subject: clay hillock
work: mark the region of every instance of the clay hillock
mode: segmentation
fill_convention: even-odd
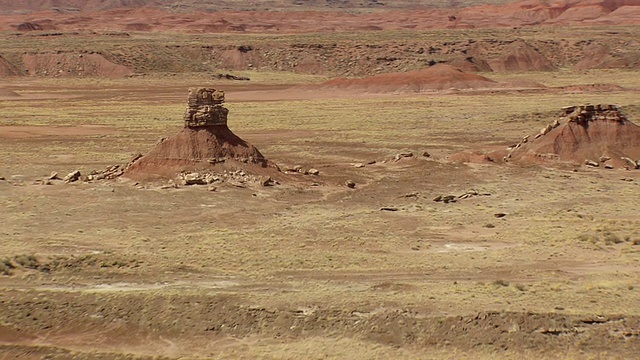
[[[184,128],[176,134],[162,141],[146,154],[130,164],[126,170],[124,176],[132,179],[175,178],[178,173],[195,172],[206,172],[214,169],[221,173],[226,170],[235,171],[241,168],[258,174],[266,173],[263,169],[277,170],[277,166],[265,158],[256,147],[248,143],[233,133],[227,126],[228,109],[223,106],[224,98],[223,92],[208,88],[189,89],[188,106],[184,115]]]
[[[640,157],[640,127],[628,120],[616,105],[582,105],[565,107],[560,117],[542,129],[536,135],[526,137],[511,149],[505,160],[522,163],[563,162],[575,165],[580,164],[596,167],[600,166],[608,168],[637,168]]]
[[[355,79],[350,79],[342,78],[331,80],[320,85],[323,88],[337,90],[359,91],[369,93],[404,93],[411,92],[416,93],[428,91],[445,90],[453,88],[458,89],[474,89],[495,87],[498,83],[488,78],[475,74],[466,73],[460,69],[450,65],[444,64],[438,64],[424,69],[402,73],[390,73],[377,75],[365,78]]]
[[[551,61],[534,48],[527,44],[522,42],[515,42],[507,47],[501,56],[491,59],[487,61],[492,71],[499,72],[512,72],[535,71],[551,71],[556,70],[556,68]]]

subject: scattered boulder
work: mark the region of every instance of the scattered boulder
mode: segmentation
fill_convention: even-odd
[[[81,176],[81,172],[78,170],[76,170],[66,175],[63,180],[65,183],[69,183],[74,182],[79,180]]]
[[[401,152],[395,155],[394,157],[394,161],[398,161],[404,158],[409,158],[414,156],[414,154],[410,151],[401,151]]]
[[[437,196],[432,200],[435,202],[454,203],[459,200],[466,199],[476,196],[490,196],[492,193],[484,192],[480,192],[476,190],[471,190],[459,195],[441,195]]]
[[[250,81],[250,79],[249,77],[237,76],[231,74],[225,73],[226,74],[219,73],[215,75],[214,74],[213,78],[218,79],[225,80],[244,81]]]
[[[320,174],[319,170],[312,168],[307,171],[307,172],[309,175],[313,175],[316,176]]]
[[[273,186],[277,184],[278,184],[278,182],[274,180],[270,177],[268,177],[262,181],[261,184],[262,186],[266,187]]]
[[[355,182],[351,180],[347,180],[345,183],[345,184],[347,187],[352,189],[356,187],[356,183]]]
[[[627,157],[621,157],[621,161],[622,160],[627,163],[628,166],[632,169],[637,169],[640,167],[639,163]]]

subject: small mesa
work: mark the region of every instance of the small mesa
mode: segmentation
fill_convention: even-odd
[[[526,136],[517,144],[511,148],[504,160],[522,163],[562,162],[572,164],[583,164],[590,167],[637,169],[640,156],[640,127],[629,120],[616,105],[606,104],[595,105],[587,104],[562,108],[560,116],[536,134]]]
[[[193,173],[208,173],[215,169],[216,173],[241,170],[263,176],[270,176],[272,171],[279,172],[277,166],[265,158],[258,149],[236,135],[229,129],[227,124],[229,110],[224,107],[225,96],[223,91],[210,88],[195,88],[189,90],[187,107],[183,116],[184,128],[176,134],[158,143],[154,148],[127,167],[124,176],[135,180],[174,179],[178,174]]]

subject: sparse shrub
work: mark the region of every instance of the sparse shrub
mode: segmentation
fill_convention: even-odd
[[[37,269],[39,265],[39,263],[37,259],[34,255],[19,255],[14,257],[14,261],[19,265],[25,268],[33,269]]]
[[[524,292],[525,290],[526,292],[526,286],[523,284],[517,284],[513,286],[520,291]]]
[[[584,242],[586,242],[592,239],[592,238],[593,237],[588,234],[582,234],[578,236],[578,240]]]
[[[9,259],[6,258],[1,261],[0,262],[0,274],[3,275],[10,275],[12,274],[11,270],[15,268],[15,267]]]
[[[494,285],[506,287],[507,286],[509,286],[509,282],[506,281],[502,279],[498,279],[493,282]]]
[[[610,232],[605,232],[604,237],[605,244],[610,245],[615,244],[619,244],[623,242],[623,239],[618,236],[617,234]]]

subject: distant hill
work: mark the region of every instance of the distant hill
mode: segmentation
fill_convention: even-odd
[[[477,5],[490,4],[501,4],[509,2],[509,0],[223,0],[219,1],[197,0],[23,0],[19,1],[11,0],[0,0],[0,14],[15,14],[36,12],[50,10],[67,13],[72,12],[89,12],[122,8],[151,7],[178,12],[238,10],[269,10],[342,9],[401,9],[424,8],[458,8]]]

